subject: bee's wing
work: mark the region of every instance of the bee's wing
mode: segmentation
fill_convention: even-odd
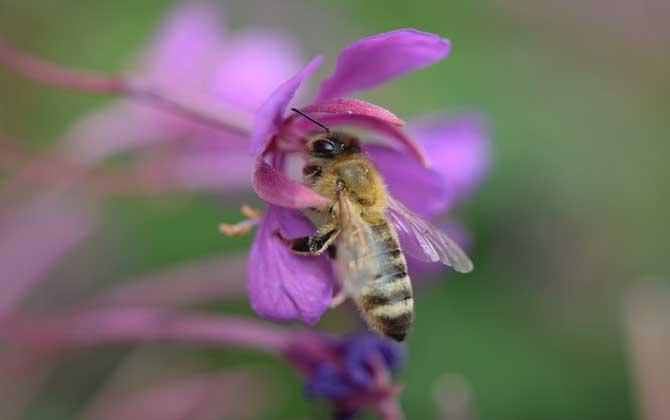
[[[472,271],[473,264],[463,250],[439,228],[412,211],[394,198],[389,196],[388,216],[395,226],[404,252],[409,255],[419,260],[433,262],[441,262],[459,272],[466,273]]]
[[[379,245],[370,226],[362,219],[356,206],[351,201],[346,192],[339,192],[338,197],[338,215],[340,226],[340,233],[338,239],[336,264],[339,277],[345,292],[350,296],[355,297],[359,291],[369,285],[379,271],[379,262],[374,256]]]

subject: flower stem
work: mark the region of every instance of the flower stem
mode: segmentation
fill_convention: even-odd
[[[69,90],[94,94],[121,95],[133,100],[150,103],[152,105],[243,136],[249,135],[252,125],[252,118],[249,114],[221,103],[208,100],[201,96],[195,97],[182,94],[168,93],[142,80],[119,75],[108,75],[65,68],[37,57],[32,56],[12,46],[0,36],[0,65],[4,66],[16,73],[38,83],[49,86]]]
[[[71,316],[46,319],[5,319],[0,322],[0,335],[5,335],[17,342],[23,342],[41,351],[58,350],[66,348],[114,343],[161,341],[237,346],[276,354],[284,350],[296,335],[291,331],[260,322],[231,316],[185,315],[174,312],[151,308],[118,308],[116,309],[86,310]]]

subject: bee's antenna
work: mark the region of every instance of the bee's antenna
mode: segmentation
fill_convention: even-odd
[[[330,130],[325,125],[301,111],[295,108],[291,108],[291,110],[297,113],[310,121],[315,124],[324,129],[326,133],[330,133]]]

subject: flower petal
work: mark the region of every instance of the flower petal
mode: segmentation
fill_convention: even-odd
[[[256,31],[246,33],[234,39],[227,50],[224,58],[214,72],[212,89],[215,96],[230,104],[243,108],[251,112],[255,112],[275,89],[299,70],[302,60],[297,48],[293,42],[283,35]]]
[[[211,3],[201,3],[190,2],[175,8],[160,29],[148,48],[141,56],[147,57],[141,65],[144,74],[156,83],[167,84],[178,82],[180,86],[187,85],[191,87],[203,86],[204,79],[211,70],[211,65],[216,59],[216,54],[223,54],[223,29],[221,23],[222,19],[220,11]]]
[[[325,255],[317,257],[295,255],[289,249],[274,233],[277,229],[285,237],[291,238],[306,236],[314,232],[314,226],[297,211],[269,205],[266,213],[260,224],[250,252],[248,263],[248,290],[251,306],[261,316],[275,320],[284,321],[300,319],[309,324],[315,324],[328,306],[332,298],[333,280],[330,263]]]
[[[323,363],[317,367],[313,373],[309,377],[305,388],[307,396],[311,398],[321,397],[334,398],[342,398],[351,394],[354,392],[354,388],[343,376],[335,363]]]
[[[253,166],[253,160],[248,155],[242,156],[234,156],[203,154],[192,154],[175,158],[171,163],[175,165],[172,169],[178,186],[188,190],[205,190],[217,192],[248,189],[250,185],[249,167]]]
[[[162,110],[155,109],[145,105],[132,103],[125,101],[121,101],[84,117],[66,132],[62,148],[65,155],[85,163],[94,163],[116,154],[139,148],[166,142],[184,135],[190,123],[187,119]]]
[[[364,115],[372,117],[400,126],[404,125],[404,122],[388,110],[378,106],[358,99],[350,98],[336,98],[329,99],[315,103],[301,109],[304,112],[310,114],[320,113],[333,114],[353,114]]]
[[[399,364],[401,357],[401,349],[393,342],[374,335],[361,335],[350,339],[347,344],[344,363],[348,376],[352,382],[361,387],[367,387],[372,383],[373,378],[371,365],[375,357],[380,357],[388,369],[392,370],[396,369]]]
[[[354,91],[371,88],[410,71],[427,66],[445,57],[450,51],[450,42],[434,34],[419,31],[412,29],[400,29],[365,38],[353,43],[344,49],[338,58],[333,74],[322,82],[317,100],[321,100],[335,97],[347,96]]]
[[[476,115],[469,115],[458,117],[432,117],[410,124],[410,131],[417,140],[422,144],[430,158],[432,168],[443,177],[453,190],[457,200],[461,200],[468,196],[480,183],[486,174],[490,164],[490,143],[487,125],[483,117]]]
[[[250,140],[252,154],[257,155],[265,150],[275,134],[282,130],[285,110],[303,81],[313,73],[318,67],[322,60],[321,56],[316,56],[310,63],[294,76],[274,91],[258,110],[255,121]]]
[[[253,176],[253,187],[257,194],[265,201],[272,204],[283,207],[300,209],[312,207],[320,207],[328,204],[329,200],[277,170],[261,159],[257,160]]]
[[[452,193],[442,176],[433,170],[425,168],[413,158],[404,153],[378,145],[369,145],[364,147],[364,151],[381,173],[388,188],[389,193],[414,211],[424,216],[435,215],[446,211],[452,201]]]

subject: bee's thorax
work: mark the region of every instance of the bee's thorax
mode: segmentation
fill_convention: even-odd
[[[331,159],[311,159],[304,168],[309,168],[304,171],[307,181],[313,190],[334,202],[337,198],[338,183],[346,189],[348,195],[362,208],[364,215],[379,213],[383,213],[386,206],[386,187],[379,173],[372,163],[363,155],[359,153],[343,154]],[[318,171],[313,169],[319,167]]]

